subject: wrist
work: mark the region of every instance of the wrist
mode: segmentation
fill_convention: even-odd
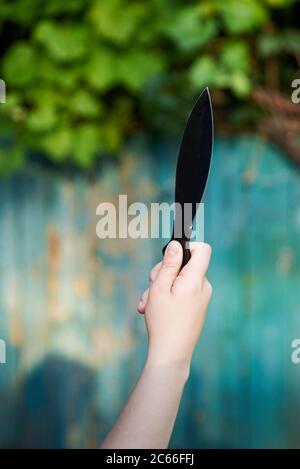
[[[147,357],[145,365],[145,369],[161,369],[164,373],[175,376],[182,381],[184,385],[189,378],[190,370],[190,360],[184,359],[174,359],[159,357],[149,351]]]

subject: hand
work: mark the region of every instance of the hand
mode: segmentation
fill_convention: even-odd
[[[212,294],[212,287],[205,275],[209,265],[211,253],[211,247],[205,243],[190,243],[191,258],[181,271],[182,255],[182,246],[176,241],[172,241],[167,248],[163,261],[155,266],[150,273],[150,287],[143,295],[138,307],[138,311],[145,316],[149,342],[147,365],[168,364],[181,363],[189,367],[194,349],[203,327],[207,307]]]

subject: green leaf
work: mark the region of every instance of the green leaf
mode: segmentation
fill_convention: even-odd
[[[163,63],[161,57],[156,54],[133,50],[116,56],[112,54],[109,50],[98,48],[93,54],[91,59],[85,68],[85,76],[87,83],[97,90],[101,91],[105,91],[118,84],[123,84],[133,91],[141,89],[144,83],[163,70]]]
[[[248,76],[239,71],[237,71],[232,74],[230,86],[233,92],[236,96],[240,98],[244,98],[248,96],[251,90],[252,86],[251,87],[251,82]]]
[[[242,0],[244,1],[237,0],[216,0],[216,7],[224,23],[225,29],[230,33],[235,34],[254,31],[261,27],[261,26],[268,18],[267,10],[260,0]]]
[[[46,2],[43,6],[44,14],[47,16],[66,14],[70,15],[71,14],[78,13],[83,10],[86,5],[86,0],[51,0],[50,2]]]
[[[112,52],[106,49],[102,48],[96,48],[93,52],[88,62],[85,67],[84,72],[84,76],[88,84],[97,90],[102,91],[106,90],[113,86],[116,82],[118,78],[117,61],[115,57]]]
[[[78,165],[84,168],[88,168],[92,164],[96,157],[98,152],[102,149],[101,134],[101,130],[98,126],[90,124],[86,124],[78,128],[75,133],[74,149],[73,153],[74,155],[74,159]]]
[[[250,65],[250,56],[248,47],[245,42],[234,40],[236,41],[232,41],[226,42],[221,51],[220,56],[220,63],[226,70],[231,71],[241,71],[248,72]]]
[[[233,67],[238,64],[233,64],[229,58],[231,57],[231,53],[222,57],[221,63],[218,63],[209,56],[203,56],[193,64],[189,71],[189,77],[192,84],[198,90],[206,86],[215,86],[219,88],[230,88],[237,97],[243,98],[249,94],[251,90],[251,83],[249,78],[243,70],[237,70]]]
[[[111,0],[107,1],[99,0],[95,0],[92,5],[91,9],[89,13],[89,17],[94,27],[97,34],[116,44],[126,44],[132,37],[137,28],[147,11],[147,9],[143,3],[135,2],[125,2],[122,0]]]
[[[34,35],[35,39],[44,46],[46,50],[54,61],[68,63],[81,59],[85,56],[88,50],[89,42],[89,36],[87,28],[85,26],[78,24],[72,24],[64,25],[49,21],[43,21],[37,25]]]
[[[265,58],[271,56],[275,56],[281,53],[285,53],[296,54],[300,52],[300,34],[298,30],[288,29],[276,34],[265,34],[260,37],[258,41],[258,50],[260,55]]]
[[[37,72],[38,77],[42,83],[46,83],[47,85],[57,89],[60,88],[71,89],[75,89],[81,77],[82,71],[79,65],[77,67],[77,63],[72,65],[67,65],[50,61],[49,58],[44,56],[41,59],[39,63],[39,68]]]
[[[41,87],[36,87],[26,90],[25,97],[26,97],[26,101],[30,101],[36,108],[44,106],[45,107],[54,107],[58,105],[60,96],[55,89],[52,89],[51,87],[39,86]]]
[[[43,1],[39,0],[18,0],[6,2],[2,1],[0,10],[6,17],[11,23],[15,23],[22,25],[22,27],[27,26],[31,26],[37,19],[41,13]]]
[[[120,57],[118,64],[118,71],[119,81],[124,84],[129,88],[134,91],[141,89],[145,82],[149,80],[154,76],[158,74],[163,70],[164,66],[162,59],[158,55],[151,53],[146,53],[142,51],[131,51]]]
[[[49,131],[56,127],[59,119],[59,108],[62,98],[60,94],[50,88],[42,87],[39,87],[28,90],[26,93],[26,101],[31,103],[31,109],[27,113],[26,125],[28,129],[34,133],[44,132]]]
[[[22,95],[14,91],[15,92],[11,92],[6,95],[6,99],[5,106],[0,105],[0,111],[4,111],[6,113],[10,113],[15,107],[19,106],[22,101]]]
[[[4,78],[6,82],[8,87],[13,86],[22,87],[32,82],[35,76],[38,61],[36,55],[35,51],[31,47],[31,46],[24,42],[17,42],[9,49],[4,58],[3,65],[3,70]]]
[[[196,48],[202,47],[214,38],[217,33],[217,23],[212,19],[202,19],[199,13],[198,7],[190,7],[178,11],[173,17],[171,16],[170,20],[166,25],[164,29],[168,36],[172,38],[179,48],[185,51],[192,50]]]
[[[191,82],[195,87],[200,89],[203,87],[212,85],[216,84],[217,76],[219,72],[218,67],[215,61],[209,56],[204,55],[193,63],[189,71],[189,78]]]
[[[41,132],[50,130],[56,126],[58,118],[57,113],[55,108],[43,105],[43,103],[41,103],[40,107],[30,112],[27,121],[27,128],[35,132]]]
[[[102,110],[102,105],[101,101],[97,98],[93,96],[88,92],[84,90],[80,90],[75,93],[72,97],[69,102],[69,107],[70,111],[76,115],[88,118],[92,118],[97,117]]]
[[[72,130],[68,127],[62,127],[48,134],[44,137],[40,139],[40,145],[43,150],[52,157],[53,160],[58,162],[63,161],[68,158],[72,150],[73,139],[74,137]]]

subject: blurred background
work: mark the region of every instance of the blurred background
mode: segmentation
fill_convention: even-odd
[[[0,0],[0,77],[6,83],[6,103],[0,103],[0,338],[6,342],[6,364],[0,364],[0,447],[96,447],[116,419],[143,366],[147,342],[143,318],[135,312],[138,300],[147,283],[149,269],[159,261],[164,240],[99,240],[96,235],[96,206],[102,202],[117,202],[119,194],[128,194],[128,202],[171,202],[173,198],[175,169],[181,133],[192,104],[205,86],[210,86],[214,110],[216,137],[210,178],[205,197],[205,238],[214,248],[209,277],[215,289],[206,325],[197,350],[171,443],[176,448],[299,447],[300,367],[291,362],[291,342],[300,336],[299,260],[300,210],[300,105],[291,100],[293,80],[300,76],[299,0],[223,0],[186,1],[150,0],[146,2],[118,0]]]

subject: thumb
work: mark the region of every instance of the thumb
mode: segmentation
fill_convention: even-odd
[[[164,256],[161,268],[154,283],[163,289],[171,290],[171,288],[180,270],[182,263],[183,253],[181,244],[178,241],[172,240],[168,245],[166,250]]]

